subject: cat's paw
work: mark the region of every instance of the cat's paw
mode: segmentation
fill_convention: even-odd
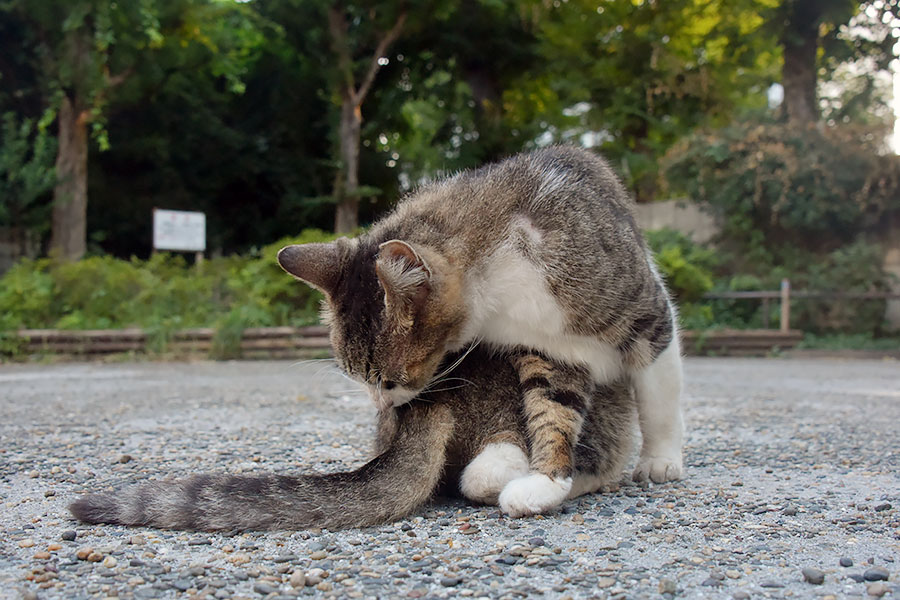
[[[632,478],[634,482],[642,482],[651,481],[655,483],[662,483],[681,479],[683,475],[682,461],[680,456],[675,457],[661,456],[663,457],[651,456],[649,457],[641,457],[638,464],[633,473]]]
[[[559,506],[567,497],[572,487],[572,478],[554,479],[540,473],[534,473],[510,481],[504,488],[499,497],[499,504],[502,511],[513,517],[518,517],[547,512]]]
[[[463,471],[460,478],[460,490],[464,497],[476,502],[493,505],[498,504],[498,496],[509,482],[527,475],[529,471],[528,459],[523,450],[514,444],[506,443],[493,443],[487,445],[466,467]]]

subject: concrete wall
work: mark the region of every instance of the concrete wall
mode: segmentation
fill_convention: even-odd
[[[695,204],[682,200],[670,200],[666,201],[641,204],[637,204],[637,220],[640,227],[645,230],[668,228],[674,229],[687,235],[696,242],[701,243],[709,241],[719,232],[719,228],[714,217],[704,212]]]

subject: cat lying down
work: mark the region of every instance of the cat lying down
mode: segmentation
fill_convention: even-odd
[[[356,470],[334,474],[252,475],[199,474],[186,479],[157,481],[126,487],[115,492],[83,496],[70,506],[71,513],[83,522],[146,526],[186,530],[241,530],[363,527],[390,522],[416,511],[436,493],[459,494],[475,502],[496,506],[509,483],[529,474],[528,439],[553,434],[554,414],[530,415],[531,437],[525,432],[521,397],[531,392],[550,393],[562,403],[581,403],[589,407],[578,441],[573,441],[575,471],[569,498],[617,483],[630,453],[636,412],[630,386],[623,382],[595,387],[592,398],[584,398],[582,388],[566,386],[573,378],[557,369],[543,374],[539,365],[522,364],[534,355],[527,353],[493,354],[479,348],[453,358],[460,361],[443,382],[439,380],[412,402],[378,413],[376,457]],[[537,497],[527,514],[548,510]]]

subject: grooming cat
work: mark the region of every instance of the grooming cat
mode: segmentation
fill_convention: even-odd
[[[469,353],[454,370],[454,384],[460,378],[469,381],[467,385],[428,392],[406,404],[378,412],[377,457],[354,471],[334,474],[286,476],[274,474],[255,476],[198,475],[187,479],[140,484],[114,493],[83,496],[69,507],[81,521],[198,530],[299,529],[322,527],[331,529],[373,525],[399,519],[420,507],[440,488],[482,503],[495,504],[506,483],[529,473],[527,437],[521,416],[523,390],[570,395],[573,401],[588,405],[589,398],[569,384],[582,376],[578,368],[553,372],[547,380],[519,382],[520,363],[528,354],[490,355],[482,348]],[[575,453],[575,481],[569,496],[584,494],[617,482],[630,452],[635,411],[630,387],[623,381],[593,389],[591,402]],[[502,470],[495,469],[498,457],[506,465]]]
[[[681,361],[673,306],[633,218],[633,202],[605,162],[591,153],[569,147],[554,147],[515,157],[423,187],[362,236],[328,243],[287,246],[277,258],[287,272],[324,292],[333,348],[340,365],[350,376],[365,384],[380,409],[405,404],[433,380],[445,355],[483,344],[496,351],[521,346],[534,351],[518,363],[522,380],[530,370],[537,383],[577,366],[582,375],[572,384],[583,391],[626,377],[635,390],[644,445],[633,479],[662,482],[682,477]],[[523,392],[525,423],[530,449],[530,473],[510,482],[498,498],[502,509],[513,516],[549,511],[568,496],[572,488],[574,446],[591,403],[526,385]],[[506,468],[502,457],[495,457],[497,470]]]

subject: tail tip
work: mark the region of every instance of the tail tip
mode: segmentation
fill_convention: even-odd
[[[116,511],[116,504],[115,500],[112,496],[103,494],[90,494],[81,497],[69,505],[69,509],[74,517],[83,522],[91,524],[108,523],[117,523],[118,519],[115,517]]]

